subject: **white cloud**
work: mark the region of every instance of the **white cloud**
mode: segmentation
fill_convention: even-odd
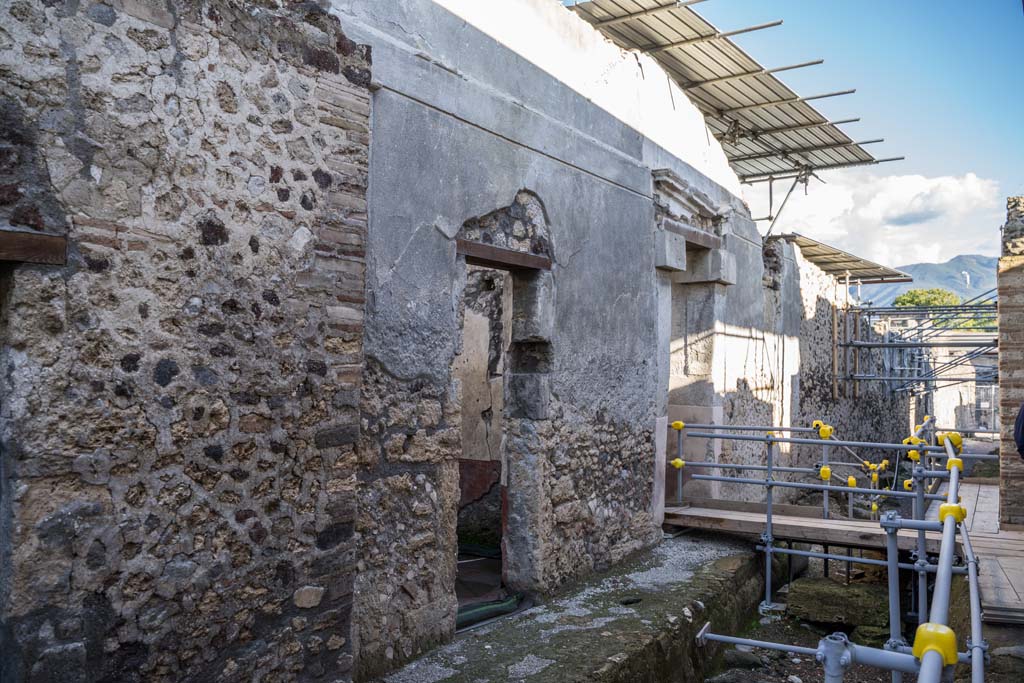
[[[960,177],[928,177],[917,175],[878,175],[862,168],[822,173],[825,184],[812,179],[806,196],[802,185],[797,186],[774,228],[773,233],[798,232],[866,258],[891,266],[922,262],[943,262],[959,254],[997,255],[999,250],[999,228],[1004,217],[998,182],[968,173]],[[744,195],[756,217],[768,214],[768,189],[766,183],[744,187]],[[775,208],[776,212],[792,180],[775,182]],[[758,223],[763,233],[768,226],[768,221]]]

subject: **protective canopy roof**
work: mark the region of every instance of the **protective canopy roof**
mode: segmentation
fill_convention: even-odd
[[[834,277],[844,280],[848,272],[851,283],[870,284],[905,282],[913,282],[912,276],[907,273],[872,262],[800,234],[792,233],[769,238],[770,239],[783,239],[797,245],[806,259]]]
[[[876,159],[835,125],[858,120],[830,122],[807,102],[823,96],[799,97],[772,73],[817,64],[821,60],[767,70],[727,37],[775,25],[779,22],[722,33],[688,6],[701,0],[589,0],[569,5],[571,9],[621,47],[648,53],[671,75],[705,116],[709,127],[721,143],[733,169],[744,183],[798,177],[813,171],[871,164],[899,159]],[[823,94],[828,97],[853,92],[848,90]]]

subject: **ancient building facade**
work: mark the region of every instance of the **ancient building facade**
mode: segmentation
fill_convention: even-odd
[[[5,681],[270,680],[347,678],[353,663],[350,623],[355,566],[356,458],[361,380],[369,113],[369,50],[347,39],[337,19],[309,5],[291,10],[230,1],[155,3],[126,0],[108,3],[15,1],[0,6],[1,227],[66,240],[66,264],[3,263],[0,267],[0,393],[2,397],[0,577],[3,629],[0,677]]]
[[[1024,197],[1016,196],[1007,199],[1007,219],[1002,231],[1002,252],[999,260],[997,281],[998,295],[998,367],[1000,406],[1000,517],[1002,522],[1012,524],[1024,524],[1024,460],[1018,452],[1014,439],[1015,420],[1024,402]]]
[[[854,438],[876,417],[875,438],[903,437],[906,405],[874,394],[831,401],[829,335],[841,289],[785,242],[765,248],[723,153],[698,112],[651,58],[622,52],[553,0],[425,0],[302,2],[13,1],[0,8],[0,75],[3,124],[0,235],[59,240],[62,263],[35,263],[28,252],[0,266],[0,379],[3,396],[0,450],[0,572],[4,680],[370,680],[454,635],[459,538],[497,533],[507,587],[537,597],[658,543],[666,493],[665,464],[669,419],[797,424],[821,417]],[[759,461],[760,451],[738,449],[712,456]]]

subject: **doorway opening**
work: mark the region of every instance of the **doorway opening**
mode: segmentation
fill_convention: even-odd
[[[460,388],[462,453],[459,462],[460,497],[456,528],[458,541],[456,588],[459,609],[458,626],[464,626],[515,609],[519,600],[505,587],[502,545],[507,518],[506,511],[507,470],[504,444],[506,359],[511,342],[512,276],[508,271],[468,264],[463,300],[462,350],[453,363],[453,375]]]

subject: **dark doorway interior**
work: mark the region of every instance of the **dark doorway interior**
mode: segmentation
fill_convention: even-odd
[[[505,588],[503,581],[502,540],[505,523],[505,478],[503,437],[505,386],[505,356],[509,345],[512,302],[512,276],[505,271],[471,265],[467,267],[462,336],[462,350],[453,365],[453,374],[460,387],[462,415],[462,456],[459,461],[460,497],[457,526],[459,548],[456,583],[460,626],[499,614],[518,603]]]

